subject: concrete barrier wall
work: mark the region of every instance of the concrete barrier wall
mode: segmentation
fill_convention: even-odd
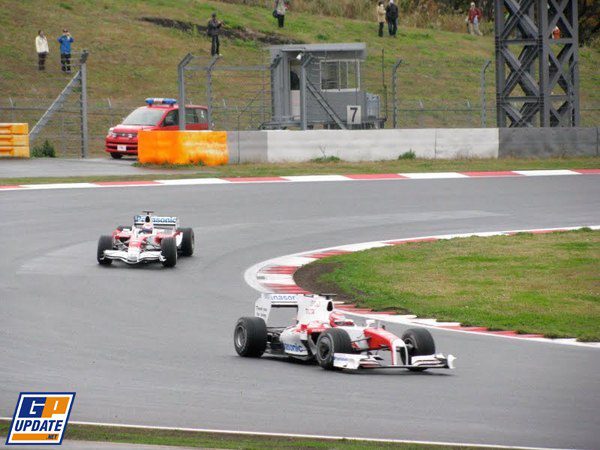
[[[228,144],[230,151],[229,164],[252,162],[300,162],[322,157],[337,157],[345,161],[363,161],[394,160],[408,152],[414,152],[416,157],[430,159],[441,158],[445,159],[456,158],[496,158],[498,154],[498,129],[384,129],[382,130],[320,130],[292,131],[284,130],[229,133]]]
[[[598,127],[593,128],[500,128],[499,157],[521,157],[542,158],[560,156],[600,156],[599,149],[600,140]]]
[[[499,133],[497,128],[480,128],[478,129],[439,129],[435,130],[436,143],[435,146],[435,159],[443,159],[476,158],[497,158],[499,149]]]
[[[268,131],[233,131],[227,133],[227,144],[229,151],[229,164],[258,163],[268,163]]]
[[[556,156],[600,156],[599,128],[476,128],[472,129],[392,129],[370,130],[245,131],[221,132],[194,131],[176,132],[140,132],[139,159],[143,162],[186,164],[201,161],[208,165],[217,164],[303,162],[322,157],[336,157],[346,161],[365,161],[394,160],[411,150],[417,158],[436,159],[519,157],[542,158]]]

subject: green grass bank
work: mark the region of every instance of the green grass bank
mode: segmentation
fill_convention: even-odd
[[[534,333],[553,338],[575,337],[583,341],[600,341],[600,231],[583,230],[546,234],[521,233],[513,236],[477,237],[398,245],[337,256],[315,262],[300,270],[297,279],[302,277],[301,270],[309,270],[316,274],[304,287],[314,292],[336,292],[362,306],[382,311],[388,310],[472,326],[484,326],[494,330],[515,330],[521,333]]]

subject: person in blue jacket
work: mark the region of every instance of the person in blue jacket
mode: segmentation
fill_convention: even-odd
[[[75,41],[67,29],[63,29],[63,34],[57,39],[60,44],[61,64],[62,71],[66,73],[71,73],[71,66],[70,62],[71,58],[71,43]]]

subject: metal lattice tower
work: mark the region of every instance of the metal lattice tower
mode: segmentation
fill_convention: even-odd
[[[553,127],[573,127],[579,125],[578,25],[577,0],[495,0],[496,70],[497,123],[501,127],[525,127],[530,126]],[[557,27],[561,37],[553,35]]]

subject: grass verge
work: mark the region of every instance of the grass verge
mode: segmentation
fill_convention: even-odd
[[[204,448],[251,449],[346,449],[350,450],[367,449],[384,449],[421,450],[434,449],[438,450],[449,449],[469,448],[468,447],[372,442],[374,441],[328,440],[252,435],[242,435],[172,430],[151,430],[139,428],[84,425],[70,423],[67,428],[64,439],[100,442],[113,442],[139,444],[180,446]],[[4,420],[0,420],[0,436],[6,436],[11,422]]]
[[[527,170],[546,169],[583,169],[600,168],[600,157],[588,157],[585,158],[519,159],[480,159],[446,160],[406,159],[391,161],[361,162],[355,163],[341,161],[270,164],[247,164],[210,167],[197,166],[149,165],[134,164],[140,168],[173,170],[180,167],[181,173],[152,173],[136,175],[108,175],[57,177],[38,177],[0,178],[0,185],[7,185],[37,183],[54,183],[140,180],[172,179],[216,177],[245,177],[278,176],[317,174],[352,174],[417,172],[480,171]]]
[[[544,234],[521,233],[513,236],[477,237],[408,244],[375,249],[328,258],[305,266],[294,276],[300,285],[314,292],[336,292],[364,307],[415,314],[420,317],[432,317],[442,321],[451,321],[473,326],[484,326],[494,330],[515,330],[521,333],[534,333],[553,338],[575,337],[582,341],[600,341],[600,231],[584,230]],[[303,275],[303,270],[312,273],[310,277]]]

